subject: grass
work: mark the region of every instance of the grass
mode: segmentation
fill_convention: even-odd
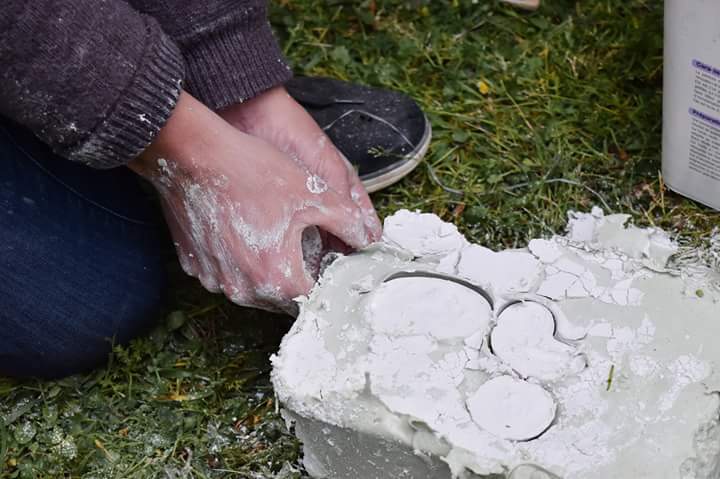
[[[297,72],[338,77],[401,90],[413,95],[427,111],[436,133],[426,163],[402,183],[374,197],[381,215],[405,207],[431,211],[457,224],[471,239],[496,248],[524,245],[526,239],[562,231],[568,209],[588,210],[592,205],[631,214],[637,224],[663,226],[694,242],[708,236],[720,215],[665,190],[660,171],[662,56],[662,4],[653,0],[549,1],[538,14],[524,14],[492,1],[342,1],[282,0],[272,6],[272,21]],[[172,313],[161,321],[151,336],[115,350],[107,367],[92,373],[51,382],[0,380],[0,478],[71,477],[98,478],[135,477],[180,477],[299,478],[302,474],[298,468],[299,444],[282,429],[268,378],[269,358],[291,322],[285,318],[242,309],[206,292],[177,272]]]

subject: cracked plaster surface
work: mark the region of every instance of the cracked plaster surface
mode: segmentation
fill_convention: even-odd
[[[300,317],[273,358],[273,379],[279,399],[305,441],[306,466],[313,477],[499,477],[587,479],[626,478],[720,478],[720,438],[717,364],[720,356],[706,341],[720,332],[715,310],[720,295],[709,288],[702,297],[687,294],[687,276],[667,274],[664,266],[677,247],[663,231],[626,226],[625,215],[604,216],[598,208],[589,213],[570,213],[568,235],[530,241],[528,249],[497,252],[467,242],[455,228],[432,215],[402,211],[387,219],[384,242],[360,253],[339,259],[328,267],[310,297],[302,300]]]

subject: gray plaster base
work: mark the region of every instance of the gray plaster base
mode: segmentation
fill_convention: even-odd
[[[423,454],[406,445],[355,430],[335,426],[317,420],[305,418],[285,410],[283,416],[296,435],[303,443],[303,465],[312,477],[319,479],[450,479],[452,475],[448,466],[438,458],[430,454]],[[468,472],[463,473],[462,479],[558,479],[557,477],[532,465],[522,465],[507,474],[478,475]]]
[[[431,455],[423,455],[415,454],[412,448],[394,441],[384,439],[355,430],[335,426],[317,420],[309,419],[285,411],[283,415],[289,423],[293,424],[295,433],[304,445],[304,456],[303,463],[310,476],[321,479],[405,479],[426,478],[451,479],[451,474],[447,465]]]

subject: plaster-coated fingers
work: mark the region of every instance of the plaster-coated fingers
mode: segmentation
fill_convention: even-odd
[[[374,239],[362,221],[362,212],[359,207],[349,200],[332,191],[324,193],[324,203],[318,208],[309,208],[302,212],[302,219],[308,224],[317,226],[336,237],[350,247],[357,250],[367,247]]]
[[[308,189],[315,193],[324,190],[314,177],[322,179],[326,187],[349,199],[358,205],[363,213],[362,220],[368,230],[368,234],[372,241],[377,241],[381,234],[381,224],[367,194],[354,169],[332,143],[330,139],[304,108],[291,98],[283,87],[276,87],[246,102],[229,107],[220,113],[223,118],[240,130],[262,139],[291,157],[309,173]]]
[[[220,266],[216,258],[211,257],[205,249],[199,248],[188,226],[190,224],[187,213],[176,202],[166,197],[161,197],[161,203],[168,227],[172,236],[179,262],[184,272],[190,276],[198,278],[203,286],[209,291],[216,293],[222,290],[221,282],[218,280],[221,270]],[[199,232],[195,232],[196,237]]]
[[[317,162],[313,165],[308,166],[310,173],[324,180],[328,187],[341,197],[348,199],[359,208],[361,221],[371,242],[379,240],[382,233],[382,226],[367,192],[353,167],[340,151],[334,146],[329,138],[323,132],[319,132],[317,142],[321,149],[316,156]]]
[[[192,252],[195,250],[190,245],[186,235],[182,231],[174,212],[164,197],[161,197],[161,204],[166,220],[166,222],[172,238],[178,260],[184,272],[189,276],[198,277],[199,273],[199,266],[196,254]]]
[[[368,193],[361,181],[356,170],[342,153],[338,152],[347,168],[350,186],[350,199],[360,207],[364,223],[372,242],[379,241],[382,235],[382,223],[378,217]]]
[[[276,312],[281,310],[290,313],[296,312],[292,299],[308,292],[313,283],[312,278],[306,273],[303,260],[302,233],[305,228],[305,224],[294,219],[282,233],[281,242],[275,246],[261,249],[249,248],[244,239],[235,237],[230,239],[231,244],[223,255],[225,259],[222,263],[223,291],[229,299],[238,304],[255,307]]]
[[[328,166],[326,170],[320,163],[315,169],[282,152],[300,150],[296,143],[285,151],[272,143],[279,136],[269,133],[269,139],[246,134],[233,127],[190,98],[187,107],[177,107],[181,120],[169,122],[170,133],[163,132],[160,139],[149,148],[134,168],[154,183],[165,205],[166,217],[181,255],[184,268],[211,291],[223,291],[232,301],[270,309],[280,307],[289,312],[294,297],[307,293],[313,285],[312,275],[318,270],[323,246],[315,229],[314,242],[316,252],[310,274],[306,271],[302,245],[303,230],[317,225],[353,248],[359,249],[369,244],[371,237],[362,218],[362,210],[350,195],[348,170],[343,160],[314,123],[304,124],[310,135],[299,135],[301,128],[294,129],[284,139],[298,143],[298,138],[311,138],[313,144],[306,147],[306,160],[310,161],[320,151]],[[321,170],[339,172],[338,178],[323,178],[313,172]],[[287,120],[274,126],[286,127],[294,122]]]

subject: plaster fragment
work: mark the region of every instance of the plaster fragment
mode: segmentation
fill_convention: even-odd
[[[602,210],[598,208],[593,208],[591,213],[568,212],[568,239],[574,242],[585,243],[589,243],[593,242],[595,238],[596,228],[598,220],[604,217]]]
[[[442,221],[436,215],[413,213],[407,210],[401,210],[385,220],[384,227],[383,240],[387,243],[409,251],[418,257],[443,255],[457,250],[467,242],[454,225]]]
[[[534,239],[529,242],[528,247],[531,253],[537,257],[542,263],[551,264],[558,260],[562,256],[562,252],[559,246],[554,241],[541,239]]]
[[[458,264],[458,274],[494,293],[496,297],[510,294],[530,291],[540,278],[541,264],[532,254],[520,251],[510,251],[496,252],[477,245],[470,245],[462,250],[460,260]]]

